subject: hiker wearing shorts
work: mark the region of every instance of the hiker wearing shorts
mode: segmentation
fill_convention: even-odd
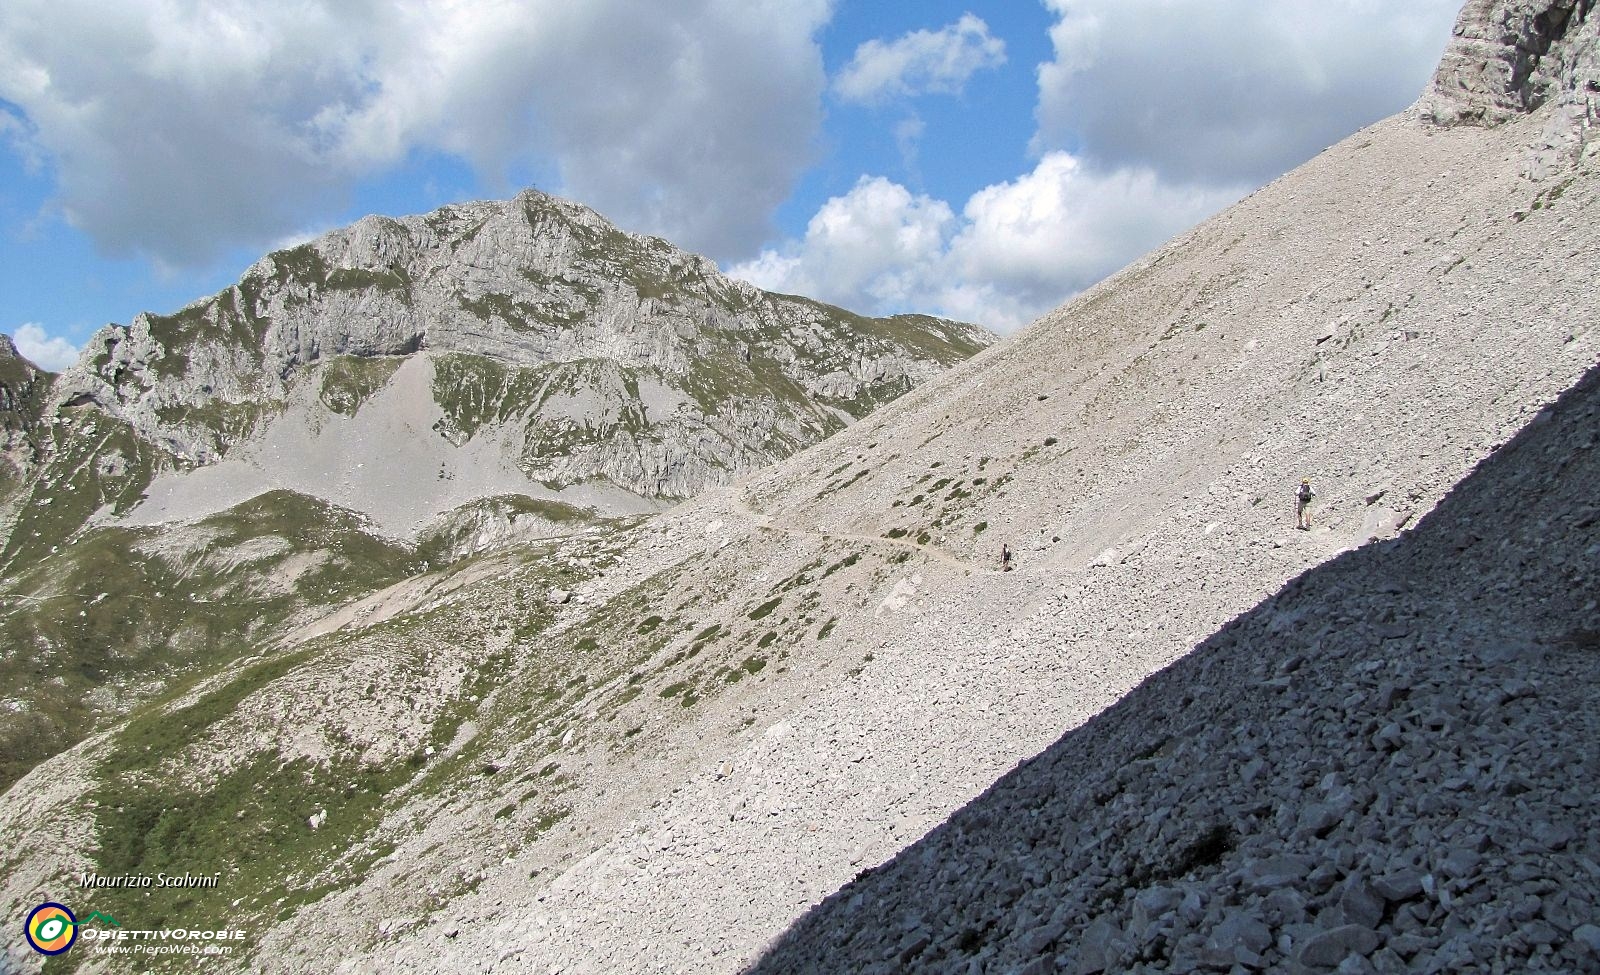
[[[1312,499],[1316,497],[1316,492],[1311,486],[1308,479],[1303,478],[1296,492],[1297,528],[1301,530],[1310,530],[1310,522],[1309,507]]]

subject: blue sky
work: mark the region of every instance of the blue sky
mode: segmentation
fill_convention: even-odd
[[[262,253],[375,212],[398,215],[535,186],[591,205],[627,229],[660,234],[765,287],[814,295],[864,312],[931,311],[1011,330],[1333,142],[1416,99],[1449,36],[1455,0],[978,0],[906,4],[869,0],[474,0],[306,0],[275,6],[240,0],[8,0],[0,15],[0,328],[45,365],[59,368],[98,326],[146,311],[168,311],[225,286]]]

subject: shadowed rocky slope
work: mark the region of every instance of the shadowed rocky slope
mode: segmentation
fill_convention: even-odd
[[[847,885],[788,931],[750,972],[1054,972],[1247,970],[1423,972],[1600,970],[1600,852],[1593,827],[1600,814],[1594,779],[1600,775],[1600,542],[1600,370],[1595,370],[1468,476],[1412,533],[1346,554],[1301,576],[1100,715],[1010,773],[923,840]]]

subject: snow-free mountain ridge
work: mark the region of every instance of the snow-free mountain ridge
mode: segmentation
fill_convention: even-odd
[[[289,488],[371,514],[390,533],[413,536],[432,518],[473,499],[520,489],[532,495],[575,489],[564,501],[611,512],[681,498],[810,444],[992,340],[982,329],[922,316],[870,319],[802,298],[774,295],[721,275],[711,262],[655,238],[624,233],[581,205],[529,190],[509,201],[457,204],[414,218],[373,217],[261,259],[233,287],[171,315],[140,314],[130,325],[103,328],[57,384],[57,401],[68,407],[94,406],[175,458],[143,520],[199,517],[271,488]],[[338,459],[363,445],[379,453],[399,445],[416,448],[383,482],[323,487],[359,469]],[[414,431],[378,429],[403,404],[364,409],[398,373],[405,383]],[[507,475],[474,487],[470,474],[487,466]],[[197,466],[213,469],[191,484],[184,475]],[[410,497],[413,509],[392,510],[395,495]]]
[[[0,344],[0,616],[6,696],[0,712],[0,783],[156,696],[394,582],[518,539],[559,537],[659,509],[829,435],[994,339],[981,328],[916,314],[874,319],[799,297],[770,294],[720,275],[710,262],[655,238],[624,233],[587,208],[530,190],[509,201],[456,204],[416,218],[373,217],[261,259],[233,286],[169,315],[145,314],[97,332],[74,367],[51,377]]]

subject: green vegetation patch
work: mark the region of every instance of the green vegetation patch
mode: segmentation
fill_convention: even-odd
[[[162,458],[155,449],[134,433],[130,425],[94,410],[75,412],[56,429],[56,449],[34,481],[32,491],[20,504],[0,564],[9,575],[19,567],[37,565],[51,555],[51,549],[63,543],[97,511],[108,505],[114,514],[123,514],[140,500]]]
[[[234,403],[214,398],[199,404],[170,404],[156,408],[156,415],[165,424],[210,432],[219,455],[225,455],[229,445],[247,438],[268,415],[278,412],[279,404],[256,401],[252,402]]]
[[[326,261],[311,243],[306,243],[272,253],[273,271],[272,281],[279,286],[296,283],[313,292],[321,291],[326,285],[331,270]]]
[[[403,296],[408,303],[412,280],[408,271],[398,263],[379,269],[355,268],[337,268],[327,275],[326,287],[330,290],[380,291]]]
[[[103,764],[103,771],[112,774],[151,769],[194,743],[214,724],[234,713],[245,698],[282,677],[312,656],[312,650],[302,650],[260,662],[248,667],[232,680],[204,694],[192,704],[171,710],[157,706],[148,707],[129,722],[115,739],[115,746]]]
[[[761,604],[747,614],[748,618],[752,620],[759,620],[764,618],[771,614],[782,602],[782,597],[776,597]]]
[[[514,368],[482,356],[452,353],[434,359],[433,395],[450,424],[469,439],[482,426],[503,420],[512,415],[525,416],[533,412],[540,400],[544,384],[543,370]]]
[[[440,429],[468,440],[484,427],[495,423],[512,423],[525,427],[524,457],[552,457],[568,455],[586,445],[607,443],[619,435],[638,437],[651,429],[639,391],[640,374],[607,360],[578,360],[518,368],[483,356],[454,353],[435,358],[433,394],[444,415]],[[540,412],[550,400],[561,395],[589,398],[604,411],[579,419]]]
[[[142,874],[221,876],[216,888],[114,888],[95,891],[94,908],[139,928],[242,926],[240,918],[255,918],[258,924],[291,916],[297,909],[358,878],[352,864],[338,861],[378,823],[386,796],[410,777],[415,767],[405,763],[387,767],[366,766],[351,758],[317,766],[302,758],[284,762],[276,751],[261,751],[205,786],[179,775],[168,782],[112,773],[95,795],[98,847],[96,866],[101,875]],[[308,820],[319,813],[325,815],[314,830]]]
[[[494,292],[475,298],[458,297],[458,302],[464,310],[485,322],[500,321],[517,330],[532,331],[540,324],[549,325],[568,324],[582,318],[582,312],[577,310],[554,314],[545,308],[509,294]]]
[[[196,303],[169,316],[150,315],[146,318],[151,338],[163,348],[163,355],[152,360],[152,368],[159,377],[171,378],[184,375],[190,369],[191,353],[197,345],[213,343],[221,347],[242,351],[259,361],[268,323],[253,312],[255,293],[242,287],[227,289],[213,297]]]
[[[354,416],[362,404],[390,381],[404,358],[397,356],[364,356],[340,355],[327,360],[322,366],[318,397],[333,412],[347,416]]]
[[[824,572],[822,578],[826,579],[836,572],[854,565],[859,561],[861,557],[860,553],[853,553],[828,567]]]
[[[336,604],[414,574],[420,566],[404,547],[365,533],[356,515],[290,491],[268,493],[202,521],[193,530],[206,545],[202,553],[159,555],[164,529],[97,528],[17,576],[13,586],[29,598],[0,600],[0,641],[12,651],[0,657],[0,684],[25,689],[28,709],[0,716],[0,789],[31,768],[121,715],[119,711],[94,712],[90,691],[107,687],[165,687],[169,693],[192,686],[248,653],[262,635],[307,606]],[[256,560],[234,560],[229,552],[270,537],[275,543]],[[301,562],[291,585],[269,585],[297,560]]]

